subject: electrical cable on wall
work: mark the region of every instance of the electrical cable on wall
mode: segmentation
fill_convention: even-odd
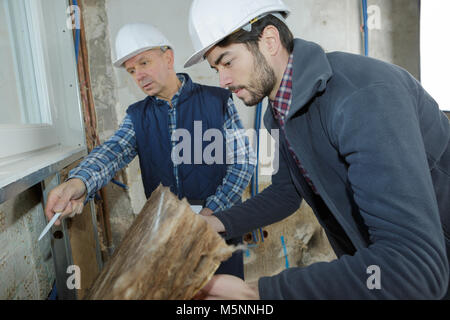
[[[78,66],[78,64],[79,50],[81,34],[80,35],[80,30],[78,27],[79,25],[78,21],[81,17],[76,15],[79,15],[77,11],[74,12],[75,18],[75,27],[76,25],[75,32],[75,48],[76,62]],[[73,0],[73,4],[75,7],[79,7],[78,6],[77,0]]]
[[[285,260],[285,266],[287,270],[289,267],[288,255],[287,250],[284,239],[284,236],[282,236],[280,237],[283,249]]]
[[[251,180],[251,195],[252,197],[256,196],[259,192],[259,183],[258,179],[259,169],[259,133],[261,125],[262,106],[262,102],[259,102],[256,108],[255,120],[256,142],[256,164],[255,173]],[[258,228],[260,229],[252,231],[252,236],[255,243],[259,241],[258,231],[261,237],[261,242],[264,242],[264,236],[262,228]]]
[[[256,143],[256,161],[255,174],[252,176],[250,184],[251,192],[251,197],[253,197],[259,193],[258,183],[259,161],[259,133],[261,120],[262,108],[262,102],[259,102],[256,108],[255,119]],[[259,231],[261,237],[261,241],[264,242],[264,237],[263,232],[261,227],[259,230],[254,230],[251,233],[254,244],[247,244],[247,247],[253,247],[257,246],[257,242],[259,241],[258,232]],[[248,248],[245,252],[246,257],[250,257],[250,252]]]
[[[367,0],[362,0],[362,8],[363,24],[362,28],[363,30],[364,50],[365,57],[369,55],[369,43],[368,28],[367,24],[368,20],[368,16],[367,9],[368,8],[367,4]]]
[[[80,48],[81,34],[79,26],[80,25],[79,21],[81,18],[80,13],[77,11],[80,9],[78,9],[74,11],[75,19],[75,52],[76,62],[77,66],[79,62],[79,54]],[[125,190],[128,190],[129,188],[128,186],[112,178],[111,182],[117,185]],[[78,5],[77,0],[73,0],[72,2],[74,7],[78,7]],[[96,195],[96,199],[100,199],[100,195]]]

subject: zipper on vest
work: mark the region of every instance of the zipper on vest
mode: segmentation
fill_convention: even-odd
[[[176,190],[177,196],[180,196],[180,190],[178,170],[178,165],[173,164],[174,166],[174,170],[173,170],[176,187]],[[169,105],[170,108],[173,109],[173,106],[172,101],[167,101]],[[174,145],[173,147],[172,142],[170,139],[171,146],[171,150],[172,152]],[[175,122],[176,120],[176,114],[175,116]],[[176,131],[176,127],[175,125],[175,129]],[[172,133],[173,135],[173,132]]]

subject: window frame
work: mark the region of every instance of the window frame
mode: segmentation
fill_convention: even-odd
[[[71,18],[67,10],[69,6],[68,0],[24,0],[27,8],[25,14],[28,23],[39,29],[40,34],[31,35],[35,41],[33,56],[33,61],[42,80],[36,84],[37,89],[41,91],[39,100],[44,102],[40,109],[42,118],[46,123],[17,125],[13,124],[0,125],[0,203],[32,186],[37,183],[87,154],[83,117],[78,79],[73,32],[68,22]],[[0,0],[1,5],[8,0]],[[46,106],[45,97],[49,98]],[[12,0],[16,4],[20,1]]]

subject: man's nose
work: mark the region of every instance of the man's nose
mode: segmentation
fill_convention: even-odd
[[[135,77],[137,81],[141,81],[142,80],[147,76],[145,72],[141,69],[140,68],[136,68],[135,73]]]
[[[219,81],[220,85],[222,88],[226,88],[230,86],[232,82],[232,80],[230,74],[224,70],[219,70]]]

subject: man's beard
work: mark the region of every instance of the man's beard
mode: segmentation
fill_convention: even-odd
[[[272,67],[270,66],[265,58],[258,49],[254,49],[256,50],[252,50],[254,54],[254,63],[252,72],[252,76],[250,82],[248,86],[230,87],[229,89],[233,91],[240,89],[246,89],[249,93],[251,97],[247,100],[242,100],[246,106],[252,106],[256,105],[260,102],[267,96],[269,96],[273,89],[276,84],[276,80],[275,73]]]

